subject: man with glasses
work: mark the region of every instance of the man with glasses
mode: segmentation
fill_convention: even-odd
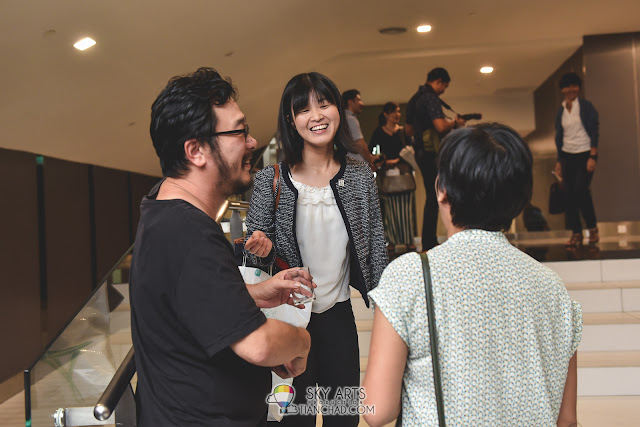
[[[259,308],[291,303],[291,292],[300,288],[300,282],[311,287],[309,274],[297,272],[296,281],[290,280],[286,270],[259,285],[245,286],[234,260],[232,248],[214,217],[227,196],[244,191],[250,184],[250,160],[257,141],[250,136],[246,118],[236,103],[236,93],[229,79],[223,79],[213,68],[201,68],[189,75],[173,77],[152,105],[150,134],[165,177],[141,202],[141,215],[132,261],[130,287],[133,342],[138,379],[137,397],[139,426],[183,426],[220,425],[231,426],[266,425],[266,397],[270,391],[271,380],[270,367],[282,377],[299,375],[305,370],[310,341],[308,331],[271,319],[267,320]]]

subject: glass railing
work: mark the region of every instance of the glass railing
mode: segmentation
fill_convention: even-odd
[[[135,426],[135,406],[133,395],[136,380],[131,333],[129,293],[129,275],[132,246],[116,264],[89,298],[87,302],[51,343],[33,365],[25,371],[25,405],[26,427],[116,425],[120,427]],[[247,202],[230,200],[219,212],[216,220],[221,223],[229,238],[242,232]]]
[[[93,408],[132,346],[128,292],[128,279],[132,248],[131,247],[112,269],[90,297],[88,301],[50,344],[35,363],[25,371],[25,405],[26,427],[86,425],[109,425],[93,419],[93,424],[86,423],[84,415],[92,415]],[[110,425],[116,424],[112,419]]]

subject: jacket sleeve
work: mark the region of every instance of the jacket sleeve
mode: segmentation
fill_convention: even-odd
[[[591,141],[591,147],[598,148],[599,138],[599,115],[597,111],[591,102],[585,100],[588,106],[589,115],[588,116],[588,124],[586,129]]]
[[[275,251],[275,195],[273,189],[273,181],[275,173],[273,166],[270,166],[256,173],[253,190],[251,198],[249,210],[246,217],[246,222],[247,232],[245,241],[257,230],[263,231],[268,238],[272,241],[273,245],[271,252],[266,257],[262,258],[252,254],[245,250],[245,253],[250,264],[258,266],[269,266],[273,263]]]
[[[562,121],[563,107],[561,106],[556,114],[555,125],[556,132],[555,137],[555,142],[557,150],[557,157],[558,161],[560,160],[562,151],[563,141],[563,134]]]
[[[370,270],[370,290],[377,286],[383,271],[389,262],[387,250],[385,245],[384,228],[381,215],[380,204],[376,183],[372,173],[369,172],[368,186],[369,200],[369,206],[371,222],[371,226],[369,238],[370,251],[371,255]]]

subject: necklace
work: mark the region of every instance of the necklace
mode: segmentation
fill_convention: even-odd
[[[393,136],[395,134],[396,130],[396,126],[394,125],[393,129],[390,129],[386,126],[388,125],[385,125],[382,127],[385,132],[386,133],[391,136]]]
[[[205,203],[197,197],[180,185],[172,181],[166,181],[165,179],[165,182],[169,182],[168,183],[180,188],[181,189],[195,199],[205,207],[208,213],[210,210],[210,209],[206,203]]]

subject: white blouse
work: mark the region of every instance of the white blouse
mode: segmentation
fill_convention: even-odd
[[[591,147],[591,141],[583,125],[580,115],[580,106],[577,98],[573,103],[571,111],[570,113],[566,107],[566,100],[562,104],[564,108],[561,121],[563,130],[563,145],[561,148],[563,152],[575,154],[589,151]]]
[[[320,188],[307,185],[296,181],[290,176],[293,184],[298,192],[298,196],[296,208],[296,230],[297,240],[303,265],[310,267],[310,272],[317,286],[315,290],[316,299],[312,304],[312,313],[322,313],[333,307],[336,303],[348,300],[350,296],[349,287],[350,268],[349,257],[349,239],[345,224],[336,202],[333,192],[330,185]]]

